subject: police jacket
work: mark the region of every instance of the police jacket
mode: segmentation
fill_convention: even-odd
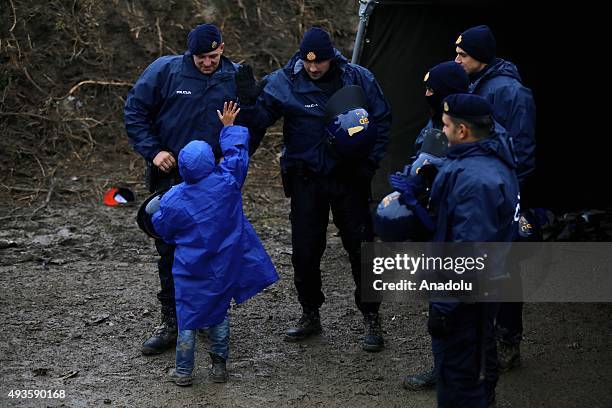
[[[185,181],[171,188],[162,198],[159,211],[153,215],[152,220],[155,230],[166,242],[176,245],[172,271],[174,279],[177,319],[179,329],[194,329],[212,326],[222,322],[232,298],[238,303],[245,301],[279,279],[268,255],[242,210],[241,188],[246,177],[248,166],[248,130],[240,126],[223,127],[219,141],[225,159],[216,167],[212,153],[200,144],[190,144],[180,154],[179,171]]]
[[[490,137],[471,143],[463,143],[449,147],[445,163],[440,169],[432,186],[430,208],[436,216],[436,228],[433,241],[440,242],[512,242],[516,237],[517,227],[515,218],[519,201],[518,183],[514,169],[515,165],[509,146],[495,133]]]
[[[513,157],[507,144],[498,134],[476,142],[459,144],[449,147],[447,158],[436,177],[431,190],[430,208],[435,216],[436,227],[433,238],[433,242],[511,242],[516,239],[518,230],[519,200],[519,189]],[[444,313],[448,313],[456,307],[457,302],[436,302],[431,305]],[[501,269],[491,268],[491,278],[496,273],[503,273],[503,265]],[[499,262],[503,264],[503,260],[494,260]]]
[[[303,63],[297,52],[290,60],[285,67],[270,74],[265,78],[267,82],[254,107],[242,107],[243,113],[249,117],[249,123],[253,122],[268,128],[281,117],[284,117],[284,146],[281,164],[285,169],[295,166],[297,162],[303,161],[311,171],[322,174],[328,174],[334,167],[337,161],[331,154],[327,145],[327,135],[325,127],[325,106],[330,96],[302,73]],[[364,67],[350,63],[336,50],[333,62],[340,71],[341,85],[358,85],[362,87],[366,95],[370,117],[378,126],[378,138],[365,164],[376,168],[383,156],[390,138],[391,116],[389,105],[372,73]]]
[[[134,149],[147,160],[152,161],[160,150],[171,151],[176,158],[181,149],[192,140],[204,140],[210,144],[218,158],[221,154],[218,138],[222,125],[217,116],[216,110],[222,110],[224,102],[236,99],[235,73],[238,66],[223,56],[218,69],[212,75],[204,75],[194,65],[192,55],[187,52],[180,56],[163,56],[154,61],[144,72],[130,91],[127,98],[124,111],[127,134]]]
[[[470,91],[487,99],[494,107],[494,118],[508,133],[512,139],[513,149],[517,159],[517,175],[519,180],[522,184],[526,177],[534,171],[535,165],[535,127],[536,113],[534,100],[531,90],[522,85],[522,81],[517,69],[513,63],[498,58],[492,65],[485,68],[485,72],[470,85]]]

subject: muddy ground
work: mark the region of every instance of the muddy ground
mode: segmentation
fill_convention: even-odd
[[[278,144],[273,136],[255,155],[244,191],[245,209],[283,279],[262,294],[231,311],[231,355],[229,364],[230,380],[225,384],[213,384],[207,377],[206,343],[199,341],[194,387],[181,389],[165,380],[165,371],[174,365],[173,352],[153,357],[142,357],[139,346],[158,322],[156,257],[152,243],[135,224],[136,207],[109,208],[96,199],[68,202],[51,197],[43,209],[39,202],[27,206],[2,198],[0,234],[0,406],[103,406],[180,407],[185,406],[240,407],[322,406],[329,407],[435,407],[435,392],[410,393],[400,387],[402,375],[428,368],[432,363],[429,338],[426,332],[426,304],[383,304],[386,350],[374,355],[360,350],[361,320],[352,300],[352,278],[335,227],[329,226],[328,245],[322,266],[327,301],[322,309],[323,336],[299,345],[283,342],[283,332],[299,314],[292,278],[288,200],[283,196],[277,169]],[[611,304],[532,304],[526,306],[522,368],[502,376],[498,388],[499,407],[612,407]],[[65,390],[65,399],[9,399],[8,394],[12,389]],[[141,198],[146,194],[138,179],[139,166],[132,170],[118,165],[107,167],[108,173],[117,177],[123,173]]]

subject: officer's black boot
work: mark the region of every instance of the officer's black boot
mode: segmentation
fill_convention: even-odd
[[[156,330],[155,334],[153,335],[142,344],[142,355],[152,355],[159,354],[175,346],[176,346],[177,336],[177,325],[176,318],[174,314],[167,315],[163,314],[162,317],[162,323]]]
[[[284,340],[290,342],[295,342],[303,340],[310,336],[319,334],[323,331],[320,322],[320,318],[318,309],[310,309],[304,308],[303,313],[296,326],[288,329]]]
[[[496,401],[496,397],[494,391],[493,394],[489,395],[488,398],[487,405],[488,403],[487,408],[496,408],[497,406]]]
[[[498,360],[499,370],[502,372],[506,372],[521,365],[520,348],[520,342],[514,342],[510,343],[501,341],[498,341],[497,346]]]
[[[384,347],[384,340],[382,336],[382,331],[379,317],[379,313],[365,313],[364,316],[365,333],[362,345],[362,349],[366,351],[375,352],[382,350]]]
[[[414,375],[408,376],[404,378],[402,382],[402,386],[406,389],[412,391],[418,391],[427,389],[435,387],[437,381],[437,377],[433,368],[432,370]]]
[[[218,355],[213,353],[209,353],[212,360],[212,367],[210,373],[210,377],[213,382],[218,383],[225,383],[228,379],[228,375],[226,367],[226,360],[222,357]]]

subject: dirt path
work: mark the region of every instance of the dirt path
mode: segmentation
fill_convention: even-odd
[[[360,350],[361,320],[352,300],[352,282],[346,256],[332,226],[323,266],[326,303],[322,309],[324,335],[301,345],[282,342],[283,331],[299,314],[292,278],[288,209],[275,170],[265,152],[257,154],[245,190],[245,207],[283,279],[260,296],[232,310],[232,334],[229,383],[218,385],[208,381],[205,345],[199,341],[194,387],[185,390],[165,381],[164,372],[175,364],[172,352],[151,358],[140,355],[140,344],[158,321],[156,259],[152,243],[138,229],[134,220],[136,207],[110,208],[99,205],[51,203],[30,221],[27,210],[19,210],[0,227],[0,406],[112,406],[165,407],[201,406],[222,407],[435,407],[435,392],[409,393],[400,388],[400,378],[407,373],[428,368],[431,363],[429,339],[425,329],[425,304],[383,304],[387,349],[380,354],[368,354]],[[526,306],[526,334],[523,349],[524,368],[503,376],[498,387],[498,407],[612,407],[611,304],[536,304]],[[65,390],[65,399],[11,399],[6,397],[11,389]],[[2,204],[0,216],[10,213],[10,206]]]

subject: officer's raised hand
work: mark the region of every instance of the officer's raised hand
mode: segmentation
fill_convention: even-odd
[[[265,85],[267,81],[263,80],[258,83],[254,76],[252,68],[250,65],[243,65],[238,68],[236,75],[236,91],[238,100],[242,106],[251,106],[255,104],[259,94]]]
[[[163,172],[168,173],[176,166],[176,160],[171,152],[161,150],[153,159],[153,164],[157,167]]]

